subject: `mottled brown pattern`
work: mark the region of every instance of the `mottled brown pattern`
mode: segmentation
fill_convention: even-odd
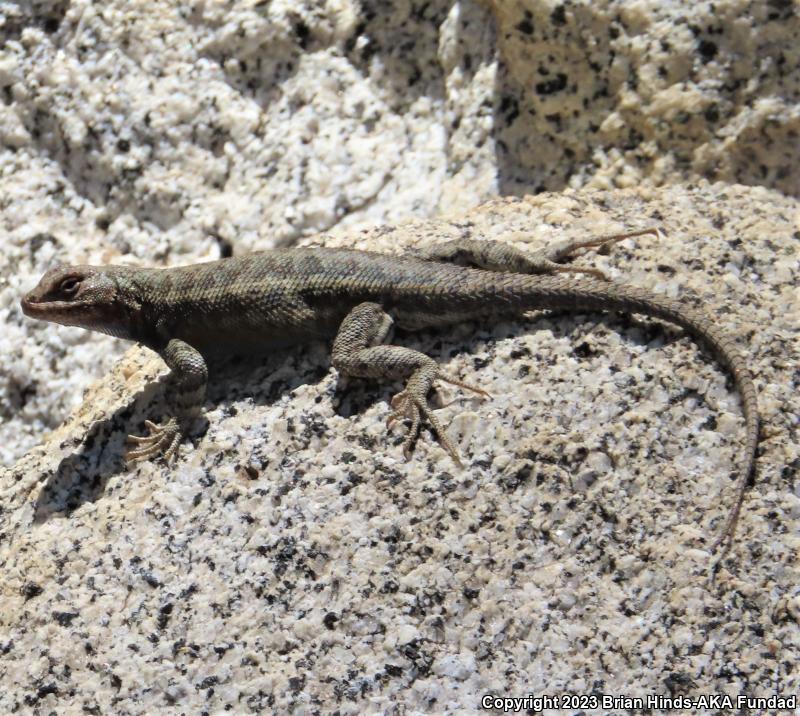
[[[742,398],[746,428],[737,498],[720,540],[733,535],[748,479],[753,474],[758,436],[758,415],[755,389],[746,360],[732,337],[722,332],[711,318],[676,301],[605,279],[599,271],[563,265],[575,250],[617,241],[639,233],[557,245],[534,254],[525,254],[499,242],[465,240],[442,244],[413,256],[390,256],[345,249],[282,249],[173,269],[140,269],[80,266],[50,271],[21,304],[27,315],[106,332],[138,341],[160,352],[174,374],[173,415],[162,425],[149,424],[151,435],[134,440],[141,445],[130,454],[136,459],[151,457],[163,452],[174,457],[182,434],[181,422],[200,412],[205,394],[206,375],[204,355],[214,352],[248,351],[338,335],[334,350],[334,364],[343,372],[364,377],[404,378],[408,384],[393,402],[394,418],[408,417],[412,423],[407,450],[423,416],[433,424],[444,446],[458,460],[457,452],[425,404],[426,393],[437,379],[453,382],[428,357],[400,346],[379,346],[391,321],[408,330],[440,326],[471,319],[493,319],[518,315],[532,309],[566,309],[576,311],[623,311],[643,314],[675,323],[706,344],[731,372]],[[453,260],[484,268],[454,265]]]

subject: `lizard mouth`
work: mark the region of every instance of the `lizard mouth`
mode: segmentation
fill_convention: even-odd
[[[36,318],[44,314],[48,315],[60,313],[68,309],[74,310],[78,302],[74,301],[43,300],[38,297],[32,292],[25,295],[20,301],[20,306],[22,311],[26,316]]]

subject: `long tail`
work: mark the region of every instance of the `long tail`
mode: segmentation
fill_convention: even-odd
[[[719,328],[713,319],[686,305],[633,286],[581,276],[562,274],[542,276],[526,276],[506,274],[502,279],[498,274],[498,299],[514,305],[518,310],[553,309],[615,311],[643,314],[670,322],[683,328],[712,351],[718,361],[730,371],[741,398],[746,430],[746,437],[739,464],[741,468],[736,486],[736,497],[723,530],[712,545],[712,552],[725,543],[720,560],[730,547],[737,525],[747,487],[754,473],[759,432],[759,422],[756,392],[746,359],[737,347],[734,339]]]

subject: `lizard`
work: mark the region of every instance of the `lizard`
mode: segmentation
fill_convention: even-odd
[[[23,313],[30,317],[101,332],[137,342],[159,353],[172,372],[168,394],[172,412],[162,424],[146,420],[147,435],[128,435],[127,462],[163,457],[173,463],[189,422],[202,413],[208,375],[206,358],[213,353],[264,350],[333,337],[332,363],[341,375],[406,381],[404,388],[393,397],[388,421],[409,420],[402,448],[407,459],[425,418],[443,447],[460,466],[459,452],[426,400],[438,380],[487,396],[482,389],[451,376],[426,354],[387,342],[393,325],[411,331],[463,322],[520,316],[534,310],[617,311],[641,314],[673,323],[707,346],[730,373],[740,395],[745,426],[734,503],[711,551],[731,545],[748,484],[755,471],[759,424],[756,390],[745,356],[711,316],[673,299],[608,278],[601,270],[570,264],[580,250],[596,248],[659,230],[649,230],[555,243],[536,252],[524,252],[502,241],[467,238],[439,243],[396,257],[352,249],[316,248],[281,248],[181,267],[159,268],[78,265],[52,267],[20,302]]]

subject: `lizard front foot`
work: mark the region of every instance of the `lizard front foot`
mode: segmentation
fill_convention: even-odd
[[[157,424],[145,419],[145,426],[150,433],[144,436],[128,435],[127,442],[138,446],[127,451],[125,455],[125,461],[130,464],[142,460],[150,459],[162,455],[168,464],[172,463],[177,456],[178,448],[182,437],[182,433],[177,419],[173,417],[161,424]]]

